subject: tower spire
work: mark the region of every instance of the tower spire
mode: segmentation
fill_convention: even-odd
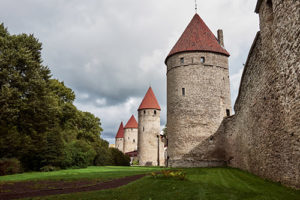
[[[195,0],[195,13],[197,13],[197,0]]]

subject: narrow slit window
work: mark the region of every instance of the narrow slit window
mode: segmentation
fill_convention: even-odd
[[[156,115],[156,110],[154,110],[154,115]]]
[[[267,0],[267,5],[271,8],[273,8],[273,5],[272,0]]]
[[[229,116],[230,116],[230,110],[228,109],[226,109],[226,115]]]
[[[184,58],[182,58],[184,57],[180,58],[180,64],[184,64]]]
[[[133,139],[133,143],[135,143],[135,139]]]
[[[182,88],[182,95],[185,96],[185,88]]]
[[[144,114],[146,114],[146,111],[144,109]]]
[[[143,130],[144,132],[144,128],[143,126]]]
[[[205,63],[205,57],[201,57],[200,60],[201,63]]]

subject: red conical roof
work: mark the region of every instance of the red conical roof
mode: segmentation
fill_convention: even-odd
[[[169,57],[177,53],[189,51],[198,51],[213,52],[223,54],[227,56],[231,56],[230,55],[219,43],[217,39],[198,14],[195,14],[193,18],[183,33],[180,38],[170,52],[165,61],[166,62]]]
[[[155,96],[151,87],[150,86],[147,92],[138,109],[138,110],[147,109],[156,109],[161,110],[161,109],[157,100]]]
[[[132,115],[131,117],[124,128],[124,129],[129,128],[138,128],[138,124],[134,116]]]
[[[124,131],[123,124],[122,121],[119,127],[119,129],[116,135],[116,138],[124,138]]]

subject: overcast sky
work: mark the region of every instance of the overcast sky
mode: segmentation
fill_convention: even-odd
[[[194,7],[194,0],[41,0],[0,0],[0,23],[3,22],[11,34],[28,33],[33,33],[43,44],[42,54],[44,62],[51,70],[54,78],[57,78],[75,91],[76,97],[75,105],[81,110],[90,112],[99,117],[101,121],[103,129],[102,137],[112,143],[121,121],[125,124],[133,113],[137,118],[137,109],[150,84],[162,108],[161,119],[161,128],[166,122],[166,68],[164,60],[171,49],[175,44],[195,13]],[[254,11],[257,0],[198,0],[198,13],[216,36],[216,30],[221,28],[224,32],[225,48],[232,54],[229,59],[232,105],[234,104],[238,91],[241,74],[251,45],[258,30],[258,17]]]

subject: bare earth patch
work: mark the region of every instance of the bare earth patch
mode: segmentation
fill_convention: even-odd
[[[144,174],[140,175],[137,175],[116,179],[110,181],[100,182],[96,180],[88,180],[66,181],[52,181],[48,180],[44,181],[34,181],[12,182],[8,183],[0,184],[0,199],[3,200],[16,199],[21,198],[32,197],[53,195],[80,192],[109,189],[119,187],[141,178],[145,176]]]

